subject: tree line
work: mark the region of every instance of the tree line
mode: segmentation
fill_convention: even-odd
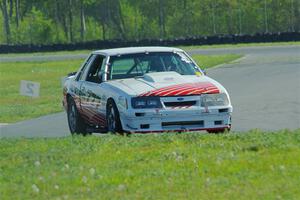
[[[3,29],[0,33],[0,44],[38,44],[71,43],[95,40],[112,40],[116,39],[129,40],[154,39],[168,39],[182,37],[189,37],[203,35],[240,34],[244,34],[284,32],[295,32],[300,31],[300,0],[0,0],[0,25]]]

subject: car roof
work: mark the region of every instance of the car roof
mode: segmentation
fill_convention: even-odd
[[[119,48],[100,50],[94,51],[93,54],[100,54],[110,56],[124,54],[130,54],[148,52],[169,52],[180,51],[184,51],[178,48],[166,47],[127,47],[125,48]]]

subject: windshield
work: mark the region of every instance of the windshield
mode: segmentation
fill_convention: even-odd
[[[161,72],[174,71],[182,75],[188,75],[203,74],[193,61],[182,52],[154,52],[150,53],[146,52],[145,53],[129,54],[115,56],[111,56],[110,59],[109,64],[108,79],[117,79],[132,78],[138,76],[142,76],[147,73],[156,72]]]

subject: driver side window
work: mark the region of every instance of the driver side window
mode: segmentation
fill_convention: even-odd
[[[90,62],[88,68],[87,66],[87,71],[83,77],[83,80],[90,82],[99,83],[101,82],[101,69],[104,64],[105,57],[101,55],[93,55],[93,60]]]

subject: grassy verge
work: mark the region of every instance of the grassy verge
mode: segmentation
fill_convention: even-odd
[[[29,62],[25,63],[21,62],[11,63],[0,63],[0,123],[7,123],[19,121],[57,112],[62,111],[61,101],[62,97],[61,78],[70,72],[77,70],[83,60],[76,60],[72,61],[60,61],[52,62],[54,61],[40,62]],[[19,95],[19,88],[20,80],[27,80],[40,82],[41,85],[40,98],[32,98]],[[195,60],[202,64],[200,65],[209,67],[234,60],[240,56],[236,55],[200,56],[195,56]]]
[[[46,114],[57,112],[62,110],[61,102],[62,94],[61,78],[65,76],[69,72],[76,71],[79,67],[82,61],[83,60],[77,60],[73,61],[44,62],[12,63],[0,63],[0,122],[3,123],[15,122],[40,116]],[[20,80],[27,80],[39,82],[41,85],[39,98],[34,98],[22,96],[19,95]]]
[[[211,135],[195,133],[152,135],[140,135],[125,137],[109,135],[102,137],[71,137],[55,139],[0,139],[0,145],[0,193],[1,199],[133,199],[297,199],[300,195],[299,184],[300,186],[300,130],[294,131],[282,131],[274,133],[265,133],[255,130],[247,133],[239,134]]]
[[[224,55],[208,55],[210,56],[204,55],[194,55],[193,58],[201,68],[206,69],[222,64],[229,63],[242,57],[242,55],[234,54],[226,54]]]

